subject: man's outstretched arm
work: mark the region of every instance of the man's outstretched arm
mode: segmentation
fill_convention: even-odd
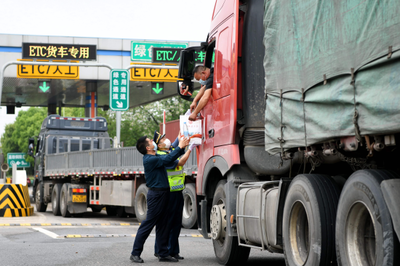
[[[195,121],[197,114],[202,110],[209,100],[211,96],[212,91],[212,87],[211,89],[206,90],[203,95],[203,96],[200,100],[197,106],[190,116],[189,115],[189,120],[194,121]]]

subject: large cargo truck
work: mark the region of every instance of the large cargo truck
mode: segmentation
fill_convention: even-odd
[[[198,227],[204,238],[211,238],[217,260],[222,264],[244,264],[252,248],[285,254],[286,265],[343,265],[348,266],[399,265],[400,202],[400,156],[398,147],[400,128],[400,3],[396,0],[330,1],[306,0],[281,1],[277,0],[216,0],[207,39],[200,48],[190,47],[181,52],[179,76],[192,91],[195,53],[201,49],[206,52],[205,67],[214,68],[212,97],[201,112],[204,128],[204,142],[198,149],[198,175],[196,181],[196,190],[200,214]],[[203,18],[197,23],[205,23]]]
[[[89,118],[62,117],[58,115],[50,115],[43,121],[36,145],[34,169],[35,173],[35,179],[33,191],[37,211],[42,212],[46,211],[48,203],[52,205],[53,214],[66,217],[71,215],[80,216],[90,207],[94,212],[99,212],[105,207],[108,215],[116,215],[122,217],[129,215],[135,215],[140,222],[146,218],[147,204],[146,200],[148,190],[146,186],[145,177],[141,154],[133,147],[114,148],[113,141],[107,133],[107,122],[103,117]],[[188,228],[192,228],[196,223],[197,215],[194,184],[197,171],[196,153],[192,153],[184,167],[184,171],[186,175],[186,187],[183,192],[185,200],[183,225]],[[32,149],[35,139],[31,138],[29,145]]]

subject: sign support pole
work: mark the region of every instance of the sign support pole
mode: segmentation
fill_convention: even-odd
[[[120,146],[120,140],[121,118],[121,111],[116,111],[116,128],[117,144],[119,148]]]
[[[163,116],[163,133],[161,133],[165,135],[166,130],[165,126],[166,128],[166,112],[164,109]]]

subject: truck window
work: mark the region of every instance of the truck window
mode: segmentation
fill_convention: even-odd
[[[52,136],[47,136],[47,154],[52,154],[56,153],[57,141],[56,137]]]
[[[75,151],[79,151],[79,139],[71,139],[71,143],[70,150],[71,152]]]
[[[36,155],[38,153],[40,149],[39,150],[40,146],[40,145],[42,141],[41,140],[42,138],[41,137],[37,139],[37,146],[35,151]]]
[[[54,136],[52,142],[51,148],[52,146],[52,152],[51,153],[53,154],[57,152],[56,150],[57,146],[57,140]]]
[[[205,60],[204,65],[209,68],[213,68],[214,67],[215,55],[215,39],[213,42],[209,44],[207,48]]]
[[[105,141],[105,148],[109,148],[110,146],[107,139],[90,138],[86,138],[82,139],[78,137],[72,137],[64,136],[66,137],[54,136],[48,136],[48,154],[63,153],[68,152],[81,151],[97,149],[101,149],[102,142]],[[57,149],[57,139],[58,141],[58,152]],[[80,147],[81,144],[81,149]]]
[[[82,140],[82,150],[90,150],[91,148],[91,139],[86,139]]]
[[[42,151],[43,149],[44,144],[43,137],[44,136],[40,136],[40,139],[38,145],[39,151]]]

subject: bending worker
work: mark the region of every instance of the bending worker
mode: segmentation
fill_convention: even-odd
[[[145,136],[138,139],[136,147],[138,151],[143,154],[143,163],[145,174],[146,184],[149,188],[147,196],[147,206],[148,206],[146,219],[142,222],[137,232],[130,258],[133,262],[140,263],[144,262],[140,256],[143,250],[143,246],[151,231],[156,225],[156,238],[159,255],[159,261],[178,262],[178,260],[170,256],[168,250],[168,241],[170,229],[168,225],[168,205],[170,194],[167,172],[165,166],[170,164],[175,161],[178,157],[184,153],[184,149],[189,143],[189,139],[184,138],[180,138],[178,147],[173,151],[167,155],[161,156],[156,156],[156,152],[157,148],[156,143]]]
[[[185,187],[185,174],[183,171],[183,166],[187,161],[192,150],[197,145],[192,144],[184,155],[176,160],[172,163],[166,166],[170,188],[170,198],[168,206],[168,223],[171,229],[170,230],[168,245],[168,251],[170,256],[180,260],[185,259],[179,255],[180,251],[178,238],[179,238],[182,225],[182,217],[184,202],[182,191]],[[166,155],[175,150],[179,142],[179,134],[173,144],[168,138],[155,131],[153,140],[157,145],[157,155]],[[155,247],[155,256],[159,257],[159,252],[156,240]]]
[[[214,69],[212,67],[211,69],[204,66],[199,65],[194,68],[193,73],[195,79],[199,81],[202,86],[195,98],[190,106],[191,114],[188,119],[192,121],[195,121],[198,113],[202,110],[209,100],[211,96],[212,92],[213,80],[213,73]]]

